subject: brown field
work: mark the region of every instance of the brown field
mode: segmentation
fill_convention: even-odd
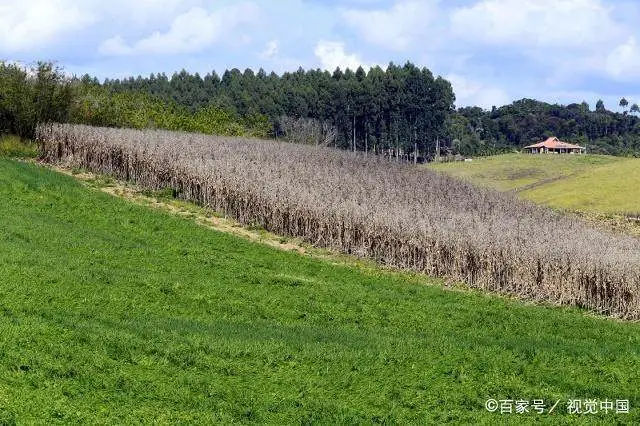
[[[351,153],[269,141],[225,138],[183,133],[110,129],[68,125],[49,125],[38,128],[38,136],[44,161],[112,175],[154,190],[171,188],[177,196],[212,208],[247,224],[257,225],[280,235],[298,237],[313,244],[372,259],[387,265],[414,270],[466,283],[472,287],[513,295],[524,299],[583,307],[612,316],[630,319],[640,319],[640,239],[618,236],[592,228],[585,223],[517,199],[512,195],[482,189],[438,173]]]

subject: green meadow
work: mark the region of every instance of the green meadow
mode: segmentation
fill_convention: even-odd
[[[275,249],[197,225],[194,221],[123,200],[89,188],[70,177],[30,164],[0,158],[0,424],[254,423],[259,424],[499,424],[541,423],[546,424],[639,424],[640,416],[640,325],[596,317],[576,309],[535,306],[497,296],[446,288],[442,282],[427,277],[333,263]],[[543,399],[549,406],[561,400],[553,414],[495,414],[484,409],[486,399]],[[630,414],[568,415],[566,404],[568,399],[630,400]]]
[[[594,155],[551,155],[507,154],[474,159],[470,162],[442,163],[430,167],[477,184],[503,191],[517,191],[523,198],[558,209],[564,209],[588,213],[640,215],[640,159]]]
[[[37,145],[32,142],[22,140],[18,137],[13,135],[0,135],[0,157],[25,158],[32,158],[37,157],[38,153]]]

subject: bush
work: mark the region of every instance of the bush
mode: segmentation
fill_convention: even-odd
[[[0,61],[0,131],[6,131],[26,139],[33,139],[36,127],[39,123],[54,122],[67,122],[73,95],[70,81],[65,77],[60,68],[49,62],[41,62],[29,68],[14,64],[9,64]]]

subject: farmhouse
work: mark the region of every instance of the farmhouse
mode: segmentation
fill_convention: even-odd
[[[545,153],[578,154],[584,154],[587,148],[561,141],[556,137],[551,137],[544,141],[524,148],[525,152],[533,154]]]

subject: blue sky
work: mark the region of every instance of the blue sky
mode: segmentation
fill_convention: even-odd
[[[88,0],[0,0],[0,59],[28,63],[40,59],[57,60],[69,73],[97,75],[100,79],[161,72],[170,74],[183,68],[204,74],[212,70],[220,72],[227,68],[260,68],[282,72],[299,68],[326,68],[386,65],[390,60],[401,64],[409,60],[453,81],[458,106],[478,105],[488,108],[525,97],[563,103],[587,101],[593,108],[597,99],[602,98],[608,108],[615,109],[621,96],[640,104],[640,2],[634,0],[301,0]]]

